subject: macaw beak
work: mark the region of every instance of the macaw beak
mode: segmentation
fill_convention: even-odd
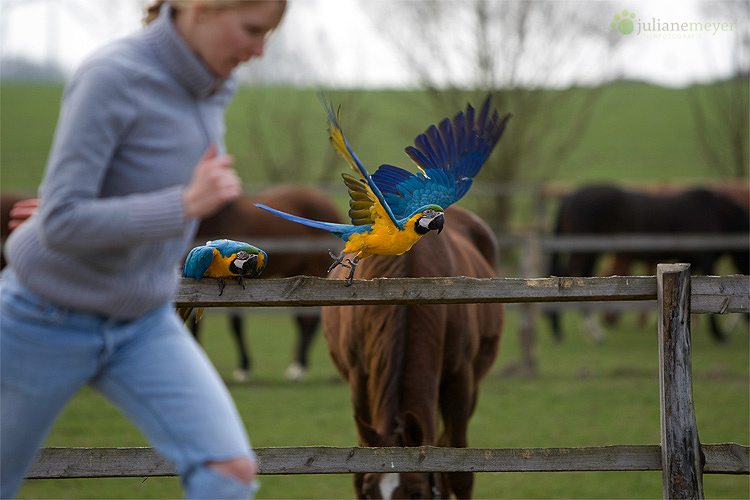
[[[259,273],[257,266],[258,256],[252,253],[249,258],[242,264],[242,274],[251,277],[257,276]]]
[[[437,230],[439,235],[443,229],[444,225],[444,215],[441,211],[436,217],[432,219],[428,225],[428,229],[433,230]]]

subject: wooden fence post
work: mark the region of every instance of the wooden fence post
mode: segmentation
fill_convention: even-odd
[[[704,498],[702,474],[705,459],[701,449],[696,422],[693,398],[691,362],[690,313],[690,264],[659,264],[657,268],[657,286],[660,369],[659,373],[662,464],[663,472],[663,499]]]

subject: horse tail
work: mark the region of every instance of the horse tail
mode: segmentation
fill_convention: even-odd
[[[549,269],[549,276],[563,276],[567,274],[562,265],[560,250],[555,250],[550,254]],[[559,342],[563,340],[563,335],[560,323],[560,316],[559,312],[553,310],[546,313],[549,320],[554,338]],[[556,237],[563,233],[564,221],[566,214],[564,199],[558,212],[553,233]]]
[[[733,201],[728,199],[733,215],[730,220],[734,221],[733,227],[730,229],[734,232],[748,234],[750,231],[750,214],[742,207]],[[739,273],[746,275],[750,274],[750,251],[744,249],[731,252],[731,257]]]
[[[549,269],[549,276],[562,276],[564,272],[561,262],[559,250],[555,250],[550,254]],[[561,204],[557,215],[553,232],[553,236],[560,236],[564,231],[564,220],[566,216],[566,208],[565,199]]]
[[[397,430],[403,425],[399,412],[401,405],[401,391],[404,384],[403,378],[405,366],[407,329],[410,322],[410,306],[394,305],[388,306],[376,305],[364,307],[360,320],[369,323],[361,327],[369,332],[378,332],[378,335],[368,335],[366,348],[369,361],[368,393],[370,397],[370,424],[382,439],[398,434]],[[379,276],[404,277],[408,276],[408,254],[400,256],[372,256],[360,264],[364,272],[362,277],[366,279]],[[397,445],[401,443],[380,443],[379,446]]]

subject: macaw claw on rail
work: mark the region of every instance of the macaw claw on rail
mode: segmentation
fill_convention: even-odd
[[[334,260],[328,270],[328,274],[339,265],[351,269],[346,279],[345,286],[350,286],[353,281],[353,276],[357,265],[360,259],[356,256],[352,259],[344,259],[346,254],[342,251],[340,255],[336,256],[330,249],[329,254]]]

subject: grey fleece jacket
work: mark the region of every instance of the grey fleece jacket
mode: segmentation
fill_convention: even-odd
[[[40,190],[41,210],[11,235],[6,246],[6,259],[20,281],[30,290],[61,306],[120,319],[134,319],[172,300],[179,278],[179,263],[193,239],[198,221],[185,219],[182,195],[197,162],[212,142],[224,151],[224,112],[236,89],[235,80],[218,81],[188,48],[173,27],[170,6],[166,3],[158,19],[137,33],[106,46],[86,60],[71,79],[65,91],[53,144]]]

